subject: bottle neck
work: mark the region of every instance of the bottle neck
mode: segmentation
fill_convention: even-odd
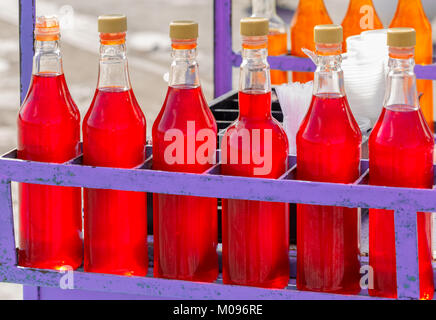
[[[108,41],[102,39],[100,49],[99,74],[97,89],[109,88],[124,91],[130,90],[131,87],[128,69],[128,63],[124,38],[120,40]]]
[[[398,10],[401,10],[402,13],[405,10],[409,11],[410,10],[424,11],[423,6],[421,0],[398,0]]]
[[[62,59],[60,48],[59,40],[55,40],[53,41],[35,41],[35,53],[33,61],[33,75],[47,74],[54,75],[59,75],[63,74]]]
[[[197,45],[196,40],[173,40],[172,48],[172,56],[173,60],[171,66],[169,81],[169,86],[174,87],[178,87],[195,88],[200,86],[199,69],[197,59]]]
[[[365,5],[368,5],[373,7],[373,0],[350,0],[349,8],[353,8],[353,10],[361,11],[360,10],[360,8]]]
[[[385,97],[384,105],[387,109],[392,106],[407,106],[412,107],[415,109],[419,109],[419,101],[416,83],[416,77],[414,71],[415,62],[414,57],[414,48],[399,48],[389,47],[389,70],[387,80],[386,96]]]
[[[267,49],[267,36],[263,36],[261,37],[243,37],[242,62],[240,69],[240,74],[239,91],[246,95],[267,96],[271,94],[271,90],[270,67],[267,61],[268,52]],[[262,117],[269,117],[271,114],[271,101],[269,97],[268,103],[248,105],[240,104],[240,117],[254,115],[262,115]]]
[[[348,10],[346,15],[352,14],[356,14],[359,15],[362,13],[361,10],[365,10],[363,12],[367,11],[366,10],[366,9],[362,7],[367,6],[369,6],[373,8],[375,10],[374,5],[372,0],[350,0],[349,7],[348,5]]]
[[[314,79],[313,94],[317,95],[342,97],[345,96],[344,81],[344,75],[341,66],[342,61],[341,50],[341,44],[327,45],[321,45],[317,44],[316,49],[317,59],[317,68],[315,72]]]
[[[314,8],[315,8],[318,10],[326,10],[326,8],[323,0],[300,0],[298,5],[298,9],[303,10],[308,10]]]
[[[276,15],[276,1],[274,0],[252,0],[252,16],[255,17],[261,17],[268,18],[268,19]]]

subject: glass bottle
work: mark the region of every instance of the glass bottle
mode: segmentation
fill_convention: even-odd
[[[58,163],[63,163],[74,158],[79,155],[80,131],[80,113],[69,92],[65,79],[62,67],[62,58],[59,42],[60,36],[58,19],[54,17],[41,16],[37,18],[35,28],[35,51],[32,80],[26,97],[20,109],[18,119],[18,158],[25,160]],[[80,188],[41,185],[19,183],[19,202],[18,265],[25,267],[48,269],[60,269],[65,266],[75,269],[82,264],[82,245],[81,232],[82,228],[81,209],[81,192]]]
[[[416,85],[416,78],[414,72],[414,47],[416,43],[416,34],[413,28],[395,28],[388,31],[389,60],[389,71],[387,81],[387,87],[383,111],[369,138],[369,152],[370,184],[383,186],[433,189],[433,161],[434,139],[420,109]],[[374,276],[374,288],[369,290],[369,295],[382,297],[397,298],[394,210],[370,209],[369,218],[369,265],[373,268]],[[418,252],[420,283],[420,295],[422,299],[432,299],[434,291],[431,244],[431,213],[418,212],[417,216],[418,230]]]
[[[168,91],[160,113],[154,123],[152,131],[153,147],[153,170],[159,170],[202,174],[215,163],[217,140],[217,125],[205,99],[200,85],[198,64],[196,59],[197,53],[198,24],[192,21],[175,21],[170,24],[170,35],[172,42],[172,61]],[[188,196],[153,194],[154,250],[154,277],[209,282],[215,281],[218,275],[218,256],[216,250],[218,240],[217,231],[217,199]]]
[[[98,83],[94,98],[83,122],[83,164],[91,166],[126,168],[134,168],[139,166],[145,161],[146,131],[146,121],[132,90],[129,77],[125,42],[127,27],[127,20],[125,15],[107,15],[98,17],[98,25],[100,36],[100,54]],[[146,275],[148,267],[147,245],[146,193],[103,189],[84,189],[84,215],[85,249],[84,270],[90,272],[142,276]]]
[[[287,37],[286,26],[283,20],[276,13],[276,0],[252,0],[252,6],[253,8],[252,17],[260,17],[267,18],[269,21],[268,48],[268,54],[271,56],[287,55]],[[288,73],[285,71],[275,70],[271,70],[271,85],[279,85],[288,82]]]
[[[376,11],[372,0],[350,0],[347,12],[342,22],[343,31],[344,33],[343,50],[346,51],[346,39],[351,36],[358,35],[363,32],[370,30],[383,29],[383,25]]]
[[[414,28],[416,32],[417,42],[415,50],[415,63],[425,65],[432,64],[433,56],[433,50],[432,29],[431,24],[425,13],[424,9],[420,0],[399,0],[396,12],[394,17],[390,24],[390,28],[403,27],[407,27]],[[417,80],[417,89],[419,94],[422,94],[420,101],[421,109],[428,124],[431,130],[434,131],[433,116],[433,80]]]
[[[315,27],[315,37],[317,60],[312,102],[297,134],[297,178],[300,180],[337,183],[352,183],[358,179],[360,172],[360,159],[362,135],[349,106],[344,88],[344,79],[341,64],[342,27],[337,25],[321,25]],[[297,289],[333,293],[356,294],[360,291],[358,231],[358,208],[352,208],[297,204]]]
[[[331,24],[332,21],[328,13],[323,0],[300,0],[296,11],[292,20],[290,29],[291,35],[291,54],[294,56],[303,57],[307,57],[301,49],[305,48],[315,52],[315,47],[312,38],[313,38],[312,34],[314,26],[321,24]],[[305,83],[313,80],[315,75],[311,72],[293,72],[292,76],[293,82],[298,82]]]
[[[267,178],[276,179],[286,172],[288,161],[288,142],[286,134],[280,125],[271,115],[271,89],[269,67],[267,60],[267,48],[268,20],[264,18],[246,18],[241,20],[242,50],[243,60],[240,69],[239,96],[239,116],[237,121],[227,129],[222,142],[221,170],[224,175]],[[285,203],[262,202],[258,201],[223,199],[222,208],[223,282],[229,284],[275,288],[285,288],[289,280],[289,206]]]

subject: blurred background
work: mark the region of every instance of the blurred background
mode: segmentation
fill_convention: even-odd
[[[127,43],[130,73],[133,89],[147,119],[147,130],[149,136],[153,122],[161,107],[166,93],[167,85],[164,79],[170,64],[170,42],[168,38],[168,24],[173,19],[192,19],[199,22],[200,32],[198,56],[202,86],[207,100],[211,101],[213,97],[213,0],[79,0],[36,0],[37,14],[58,15],[63,23],[61,37],[64,62],[64,70],[70,91],[80,110],[83,118],[94,94],[98,73],[98,49],[97,16],[101,14],[114,13],[126,13],[129,29]],[[20,103],[19,98],[19,86],[18,0],[0,0],[0,93],[0,153],[4,153],[16,146],[16,118]],[[233,18],[234,50],[239,49],[238,22],[242,17],[251,15],[251,0],[233,0]],[[375,7],[385,26],[388,26],[395,12],[397,0],[374,0]],[[334,22],[340,24],[347,10],[349,0],[324,0],[330,15]],[[277,0],[278,13],[288,25],[298,4],[298,0]],[[0,284],[0,299],[22,299],[21,285]],[[421,0],[435,31],[436,21],[436,0]],[[436,42],[436,34],[433,33],[434,42]]]

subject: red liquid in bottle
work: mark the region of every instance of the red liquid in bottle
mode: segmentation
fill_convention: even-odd
[[[432,134],[426,123],[421,110],[405,105],[396,105],[384,108],[378,122],[374,128],[369,140],[370,172],[370,185],[376,185],[398,187],[423,188],[432,188],[433,182],[433,150],[434,144]],[[374,272],[374,289],[369,289],[369,294],[375,296],[397,298],[396,265],[394,211],[388,210],[370,209],[369,232],[369,263]],[[420,284],[420,299],[432,299],[434,292],[431,245],[431,213],[420,212],[417,219],[418,227],[418,252]]]
[[[85,271],[103,273],[143,276],[147,274],[148,263],[147,250],[147,220],[146,193],[111,190],[84,189],[85,213],[84,219],[85,241],[85,258],[84,267]],[[92,103],[83,123],[83,161],[85,165],[124,168],[133,168],[142,164],[145,160],[146,130],[146,120],[131,89],[126,90],[110,87],[97,89]]]
[[[222,237],[223,247],[223,283],[271,288],[283,288],[288,285],[289,277],[289,205],[284,203],[263,202],[257,201],[223,199],[222,219],[223,231]],[[271,118],[271,92],[259,93],[252,91],[248,93],[239,91],[239,100],[240,116],[237,122],[228,128],[223,140],[222,150],[227,150],[227,156],[223,154],[222,174],[227,175],[277,179],[287,170],[288,156],[288,141],[284,131],[275,119]],[[262,165],[258,159],[259,155],[265,157]],[[232,161],[232,153],[237,155],[237,161]]]
[[[47,269],[59,269],[63,266],[70,266],[74,269],[80,266],[82,262],[82,247],[81,232],[82,228],[81,213],[81,188],[50,186],[20,183],[19,188],[19,241],[18,262],[20,266]],[[57,163],[62,163],[74,158],[79,154],[80,129],[80,114],[70,95],[63,75],[45,74],[33,75],[31,86],[19,113],[18,122],[18,159]]]
[[[217,241],[217,199],[188,196],[154,194],[153,208],[154,214],[154,277],[209,282],[215,281],[218,275],[218,256],[216,251]],[[201,155],[205,155],[204,160],[215,157],[217,128],[215,120],[207,104],[202,92],[201,87],[169,86],[166,98],[161,111],[153,126],[153,169],[173,172],[202,173],[212,166],[212,161],[202,161]],[[165,137],[172,130],[177,130],[180,134],[180,140]],[[205,142],[209,144],[211,154],[203,153],[200,148]],[[181,155],[179,163],[172,163],[171,158],[177,154]],[[207,140],[201,136],[201,132],[208,132],[210,136]],[[177,148],[168,155],[171,145]]]
[[[360,292],[360,286],[358,236],[358,209],[337,207],[297,204],[297,288],[301,290],[354,294]],[[311,105],[297,135],[297,175],[299,180],[341,183],[353,183],[359,176],[361,132],[351,112],[346,97],[334,94],[319,94],[313,97]]]

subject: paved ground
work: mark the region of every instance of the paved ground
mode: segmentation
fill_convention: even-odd
[[[64,55],[64,69],[70,90],[81,111],[83,117],[91,101],[97,80],[98,45],[96,16],[103,13],[125,12],[129,18],[128,50],[131,79],[135,93],[147,119],[149,133],[153,122],[162,104],[167,86],[163,76],[167,72],[170,61],[169,43],[167,35],[169,21],[176,19],[194,19],[200,23],[199,55],[200,71],[203,89],[208,100],[212,99],[213,89],[213,11],[212,0],[126,0],[122,1],[116,0],[36,0],[38,14],[55,14],[67,16],[71,11],[70,5],[74,5],[74,26],[62,32],[62,47]],[[0,7],[0,105],[0,154],[16,146],[16,118],[19,105],[19,92],[18,21],[18,11],[17,0],[0,0]],[[243,16],[247,16],[249,0],[233,0],[234,45],[236,49],[239,45],[237,33],[239,19]],[[375,4],[384,23],[388,24],[392,16],[396,0],[374,0]],[[343,0],[324,0],[334,21],[339,24],[346,10]],[[0,299],[22,299],[21,286],[0,284]],[[436,7],[433,0],[422,0],[430,17],[436,17]],[[298,0],[277,0],[283,9],[295,8]],[[291,15],[285,12],[285,20],[289,21]]]

